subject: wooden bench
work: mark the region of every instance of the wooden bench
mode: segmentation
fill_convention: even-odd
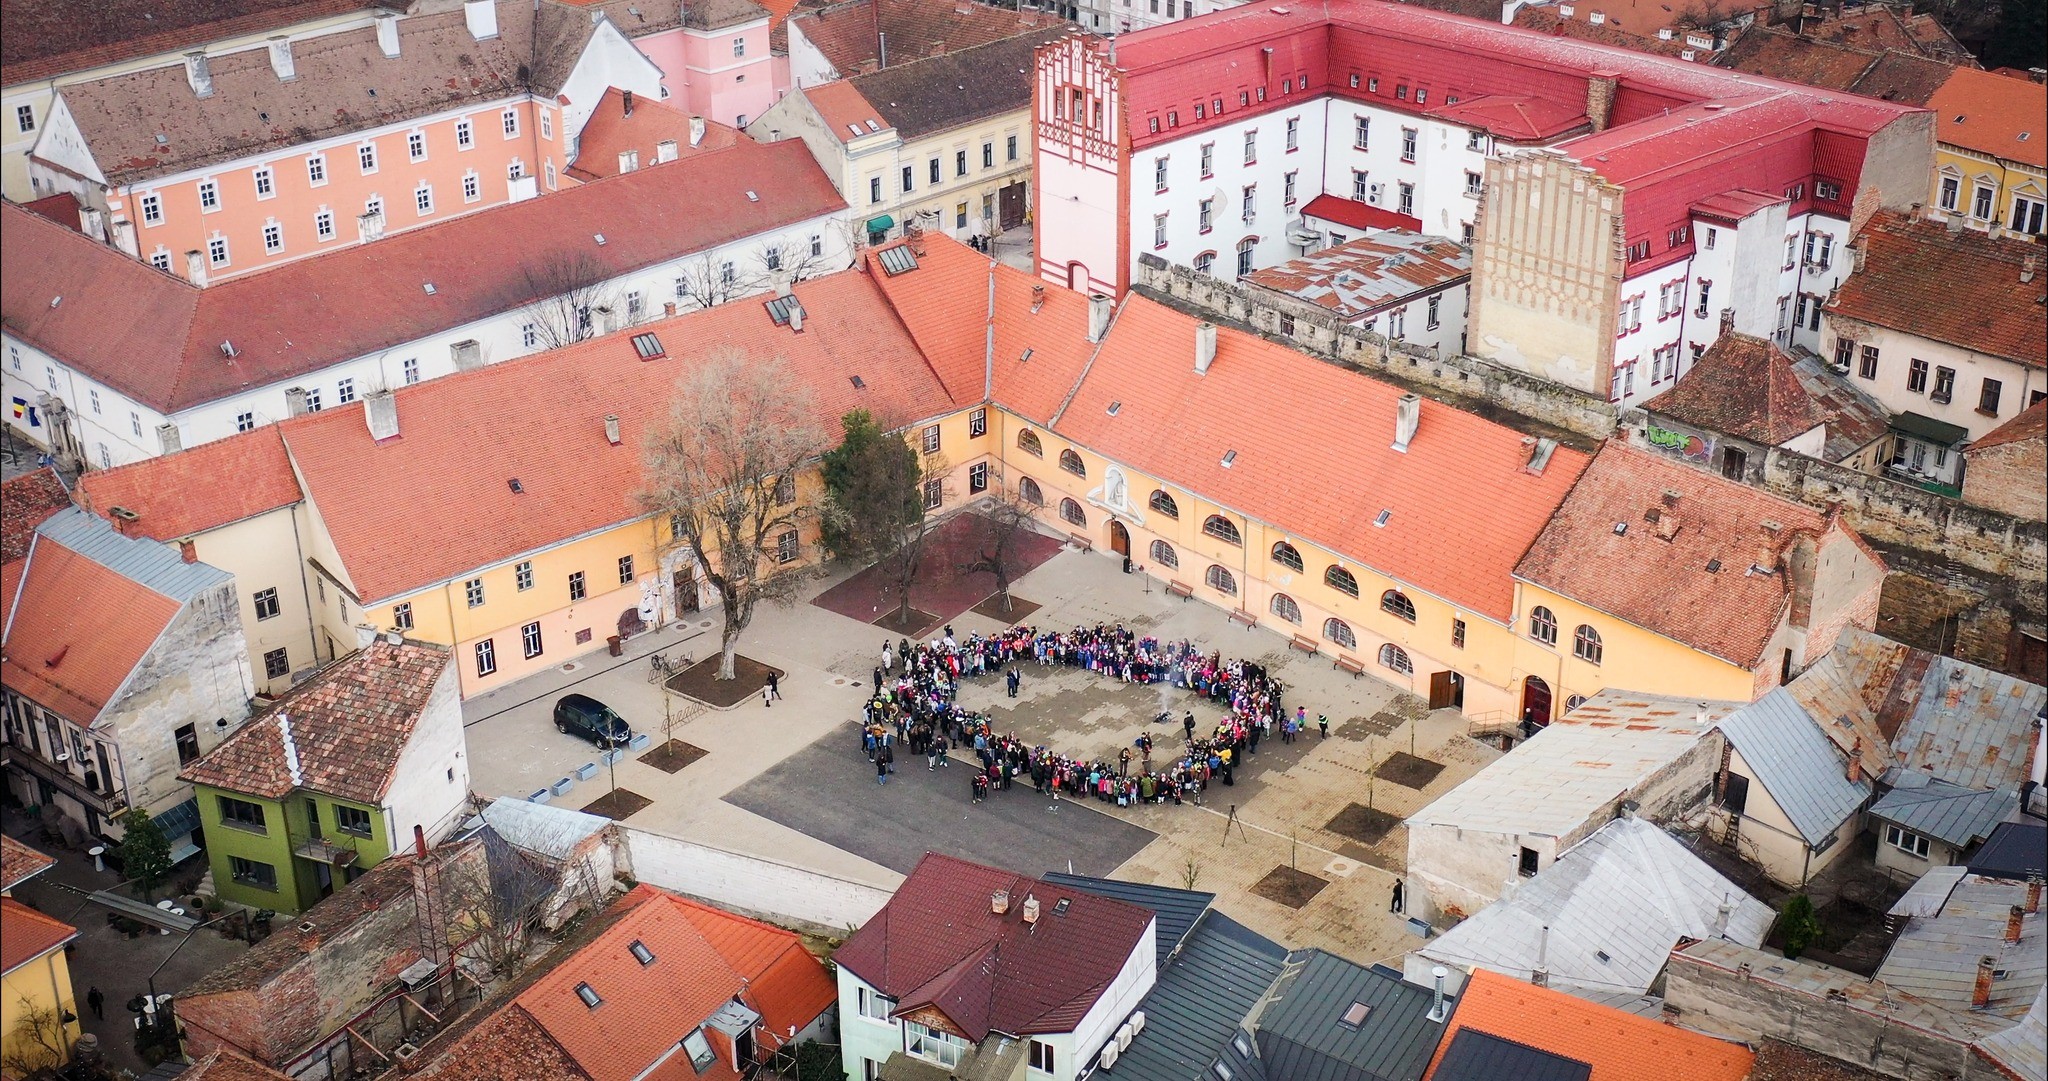
[[[1365,670],[1364,663],[1355,658],[1340,655],[1333,662],[1334,667],[1351,673],[1355,677],[1362,675]]]
[[[1249,628],[1258,625],[1258,615],[1242,608],[1230,610],[1228,616],[1232,621],[1243,625]]]
[[[1302,635],[1297,634],[1292,636],[1290,647],[1311,654],[1319,652],[1319,642],[1315,640]]]
[[[1193,587],[1186,583],[1175,580],[1169,582],[1166,588],[1167,592],[1185,599],[1192,598]]]
[[[1093,550],[1093,542],[1089,537],[1076,533],[1069,533],[1069,542],[1082,551],[1088,552]]]

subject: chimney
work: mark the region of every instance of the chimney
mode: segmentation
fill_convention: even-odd
[[[1849,755],[1846,776],[1848,781],[1853,784],[1859,784],[1863,781],[1864,773],[1861,757],[1863,742],[1859,735],[1853,740]]]
[[[991,894],[990,904],[992,913],[1000,915],[1007,913],[1009,903],[1009,894],[1007,890],[996,890]]]
[[[1982,956],[1978,961],[1971,1003],[1972,1009],[1983,1009],[1989,1006],[1991,988],[1996,961],[1992,956]]]
[[[2027,889],[2025,909],[2028,914],[2036,914],[2040,912],[2044,881],[2042,876],[2038,874],[2031,874],[2027,880]]]
[[[1719,323],[1719,334],[1726,335],[1733,333],[1735,322],[1735,310],[1731,307],[1721,309]]]
[[[607,414],[604,419],[604,430],[607,441],[610,445],[617,446],[622,443],[619,418],[616,414]]]
[[[630,118],[633,114],[635,103],[635,96],[633,91],[629,90],[622,90],[622,116]]]
[[[196,554],[196,544],[191,538],[179,540],[180,557],[184,563],[191,564],[198,562],[198,558]]]
[[[139,258],[139,248],[134,223],[124,218],[119,218],[112,223],[112,241],[115,247],[132,257]]]
[[[1042,284],[1036,284],[1032,287],[1031,302],[1031,312],[1035,314],[1042,308],[1046,295],[1046,287]]]
[[[803,314],[801,307],[793,304],[788,311],[788,323],[793,333],[801,334],[803,330],[802,322]]]
[[[1194,369],[1197,374],[1206,374],[1215,360],[1217,349],[1217,327],[1212,323],[1205,321],[1198,324],[1195,329],[1195,344]]]
[[[626,150],[618,153],[618,173],[623,174],[637,170],[639,154],[637,150]]]
[[[423,826],[416,824],[414,828],[414,841],[415,855],[423,859],[428,853],[428,848],[424,834]]]
[[[1040,911],[1040,905],[1035,896],[1026,895],[1021,907],[1021,918],[1025,924],[1032,925],[1037,922]]]
[[[469,31],[475,40],[482,41],[497,37],[499,33],[495,0],[465,0],[464,7],[465,20]]]
[[[1405,453],[1415,436],[1419,425],[1420,397],[1412,392],[1401,396],[1397,401],[1395,437],[1390,449],[1398,452]]]
[[[359,624],[354,627],[356,645],[356,649],[365,649],[376,643],[380,636],[377,628],[367,624]]]
[[[1726,937],[1729,921],[1735,906],[1731,899],[1724,894],[1724,898],[1717,907],[1714,929],[1715,937]]]
[[[1104,294],[1090,294],[1088,298],[1089,306],[1089,318],[1087,340],[1092,343],[1099,343],[1106,333],[1111,317],[1114,302],[1112,297]]]
[[[96,208],[87,206],[80,209],[80,228],[82,233],[95,241],[102,243],[106,241],[105,219],[104,212]]]
[[[395,628],[384,631],[383,638],[386,644],[393,646],[401,646],[404,642],[404,636],[402,630]]]
[[[677,313],[677,304],[673,301],[668,301],[663,304],[664,313],[664,317],[673,318]]]
[[[1586,101],[1586,113],[1594,132],[1604,131],[1608,127],[1610,114],[1619,78],[1618,73],[1610,71],[1593,71],[1589,78]]]
[[[400,432],[399,420],[394,391],[383,389],[368,394],[365,398],[365,420],[373,440],[378,442],[398,436]]]
[[[1449,972],[1442,964],[1432,968],[1434,984],[1433,1006],[1427,1016],[1428,1020],[1441,1024],[1446,1021],[1447,1013],[1445,995],[1445,982]]]
[[[2024,284],[2031,283],[2034,279],[2038,262],[2038,256],[2034,253],[2029,253],[2024,257],[2019,277],[2020,283]]]
[[[701,144],[706,134],[706,124],[702,116],[691,116],[690,121],[690,144],[694,149]]]
[[[389,13],[382,13],[375,17],[376,36],[380,50],[385,58],[394,59],[400,56],[400,42],[398,32],[398,15]]]
[[[176,453],[182,449],[182,440],[180,430],[175,423],[167,421],[157,426],[157,433],[162,449],[162,454],[171,454]]]
[[[664,140],[657,143],[656,150],[656,163],[663,163],[675,161],[679,155],[679,144],[674,140]]]
[[[204,287],[207,283],[207,275],[204,252],[196,250],[186,252],[187,278],[193,285]]]
[[[295,417],[305,414],[307,410],[307,391],[302,387],[292,387],[285,390],[288,416]]]
[[[1946,220],[1947,231],[1951,234],[1960,234],[1964,227],[1963,215],[1959,212],[1951,211]]]
[[[267,39],[269,60],[276,77],[282,82],[288,82],[295,79],[295,64],[290,39],[282,34]]]
[[[2003,937],[2003,941],[2007,944],[2017,944],[2021,938],[2026,909],[2021,905],[2012,905],[2009,909],[2008,919]]]
[[[1534,986],[1544,987],[1548,986],[1547,953],[1548,939],[1550,931],[1549,925],[1545,924],[1539,930],[1539,950],[1536,964],[1531,973],[1530,981]]]
[[[188,81],[196,97],[203,99],[212,96],[213,88],[208,59],[203,51],[195,51],[185,54],[184,60]]]
[[[452,361],[457,371],[468,371],[482,366],[480,345],[474,338],[453,343],[450,347]]]

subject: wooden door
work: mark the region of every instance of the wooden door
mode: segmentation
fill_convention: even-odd
[[[1550,723],[1551,717],[1552,693],[1546,682],[1539,677],[1533,675],[1526,678],[1524,687],[1522,719],[1537,728],[1545,727]]]
[[[1119,555],[1128,557],[1130,554],[1131,542],[1127,527],[1120,521],[1112,520],[1109,527],[1110,539],[1110,545],[1113,551]]]
[[[678,617],[696,612],[701,608],[696,581],[693,570],[683,569],[675,572],[673,578],[676,606]]]
[[[1025,213],[1025,183],[1019,182],[1004,186],[999,192],[999,212],[998,225],[1004,229],[1010,229],[1023,224]]]
[[[1463,681],[1459,673],[1452,671],[1433,672],[1430,677],[1429,708],[1463,708]]]

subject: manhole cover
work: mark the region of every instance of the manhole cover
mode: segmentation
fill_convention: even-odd
[[[566,673],[572,673],[578,671],[583,667],[581,663],[575,662],[568,662],[560,665],[560,670]]]
[[[714,624],[710,620],[706,620],[699,623],[698,625],[700,629],[710,629]]]
[[[1356,860],[1339,857],[1333,859],[1322,868],[1323,873],[1334,877],[1347,878],[1362,865]]]
[[[846,685],[848,681],[842,677],[836,677],[830,682],[835,686],[841,686]]]

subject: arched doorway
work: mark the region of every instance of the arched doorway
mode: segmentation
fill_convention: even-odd
[[[1522,720],[1530,729],[1546,727],[1551,721],[1552,692],[1545,681],[1539,677],[1532,675],[1525,678],[1522,708]]]
[[[1131,550],[1131,540],[1126,526],[1120,521],[1112,519],[1109,525],[1109,536],[1111,549],[1120,556],[1129,557]]]

